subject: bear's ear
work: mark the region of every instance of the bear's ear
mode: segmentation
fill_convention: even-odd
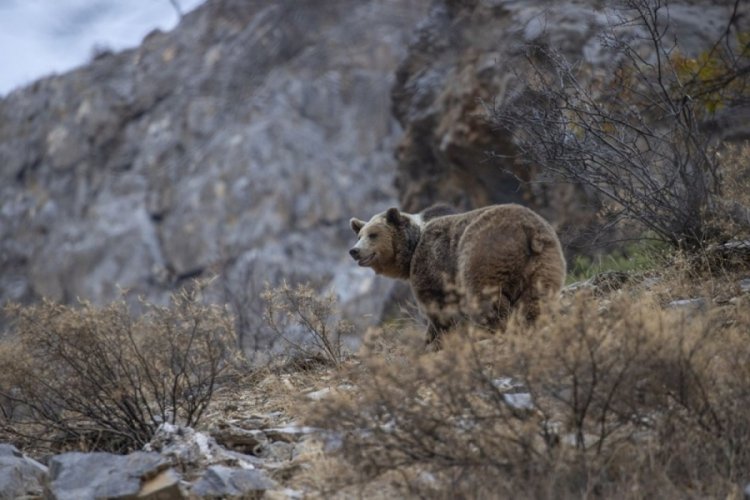
[[[351,218],[350,221],[350,225],[351,229],[356,233],[354,234],[358,234],[359,232],[366,223],[365,221],[360,220],[356,218]]]
[[[394,226],[398,226],[402,224],[403,218],[399,210],[395,207],[387,210],[386,215],[386,222]]]

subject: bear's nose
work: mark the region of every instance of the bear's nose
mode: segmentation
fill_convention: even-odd
[[[360,252],[360,250],[356,248],[351,248],[353,249],[350,249],[349,253],[355,260],[359,258]]]

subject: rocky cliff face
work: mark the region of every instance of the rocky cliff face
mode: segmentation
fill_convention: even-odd
[[[352,280],[367,282],[345,298],[371,290],[372,276],[354,269],[347,258],[348,218],[395,204],[393,150],[401,132],[390,112],[389,92],[413,28],[425,12],[427,1],[380,0],[351,2],[213,0],[186,16],[177,29],[169,33],[153,32],[138,48],[117,54],[105,53],[77,71],[41,80],[0,100],[0,302],[46,297],[69,302],[79,297],[102,301],[112,300],[121,286],[158,301],[187,278],[215,273],[244,278],[231,281],[232,293],[241,295],[247,280],[276,282],[281,275],[326,284],[335,278],[348,290]]]

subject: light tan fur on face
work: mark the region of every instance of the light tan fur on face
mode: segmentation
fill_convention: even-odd
[[[350,251],[350,255],[362,266],[372,268],[377,274],[400,279],[408,279],[411,254],[417,242],[424,223],[421,216],[403,213],[394,208],[376,215],[367,222],[354,218],[350,220],[351,229],[358,235],[358,241]]]
[[[366,267],[370,267],[379,274],[385,274],[389,262],[393,261],[393,252],[392,235],[383,215],[379,214],[366,223],[353,218],[351,223],[353,231],[359,226],[360,228],[357,233],[358,239],[353,248],[360,251],[357,261],[360,266]]]

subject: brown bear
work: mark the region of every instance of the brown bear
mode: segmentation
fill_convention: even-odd
[[[369,223],[352,217],[349,224],[359,239],[349,253],[362,266],[371,267],[376,273],[393,278],[408,280],[421,311],[428,319],[427,343],[437,342],[443,333],[460,321],[467,320],[493,330],[503,327],[511,311],[518,309],[530,321],[538,316],[542,302],[558,295],[565,280],[566,266],[559,240],[551,226],[540,216],[528,208],[514,204],[489,206],[464,213],[456,213],[445,207],[413,215],[392,208],[371,218]]]

